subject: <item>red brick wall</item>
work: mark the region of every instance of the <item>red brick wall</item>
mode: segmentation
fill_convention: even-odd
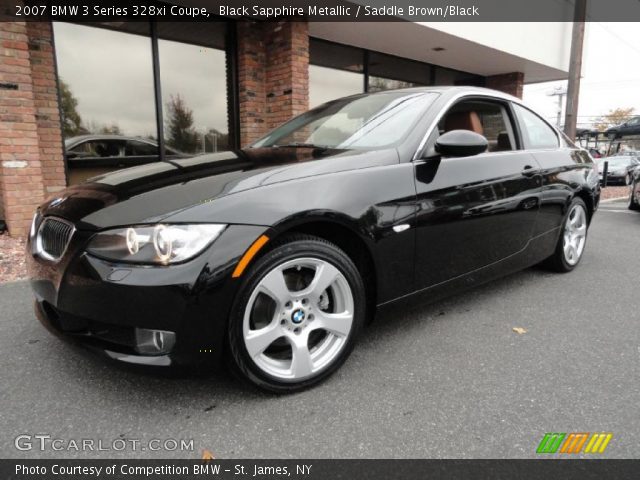
[[[504,92],[520,98],[523,96],[524,74],[521,72],[515,72],[486,77],[486,87]]]
[[[241,145],[245,146],[252,143],[260,137],[266,130],[265,118],[266,104],[265,81],[266,52],[262,25],[254,22],[237,22],[237,57],[238,83],[240,138]]]
[[[2,199],[4,214],[10,233],[16,236],[25,235],[28,230],[31,218],[35,209],[43,200],[43,175],[39,152],[35,101],[32,81],[27,28],[26,22],[0,22],[0,81],[3,85],[0,89],[0,158],[2,173]]]
[[[238,80],[240,127],[240,142],[242,146],[248,145],[273,128],[308,109],[308,74],[309,52],[308,26],[307,22],[238,22]]]
[[[47,22],[29,22],[27,28],[29,39],[29,48],[32,72],[32,76],[39,144],[40,159],[42,166],[45,196],[66,188],[66,182],[58,98],[56,72],[52,41],[52,25]]]
[[[294,116],[305,112],[308,108],[308,81],[309,47],[308,26],[307,22],[279,22],[265,24],[266,34],[266,62],[267,128],[271,130]]]
[[[21,236],[26,234],[35,208],[48,196],[66,186],[54,59],[52,43],[52,29],[50,23],[0,22],[0,84],[0,136],[0,214],[6,220],[10,235]]]

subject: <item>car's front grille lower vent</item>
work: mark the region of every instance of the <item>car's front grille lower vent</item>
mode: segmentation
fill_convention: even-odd
[[[55,218],[45,218],[38,231],[37,240],[38,251],[40,255],[49,260],[58,260],[64,254],[71,239],[74,229],[73,225],[65,221]]]

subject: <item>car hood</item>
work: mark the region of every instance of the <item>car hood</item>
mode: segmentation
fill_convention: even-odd
[[[90,179],[85,183],[70,187],[51,198],[40,207],[41,214],[62,217],[74,223],[78,229],[93,230],[125,225],[157,222],[177,212],[202,203],[250,189],[295,179],[399,162],[395,149],[370,151],[336,150],[305,148],[284,148],[280,147],[240,150],[154,163],[122,170]]]

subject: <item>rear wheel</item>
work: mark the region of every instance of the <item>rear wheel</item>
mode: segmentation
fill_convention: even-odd
[[[318,383],[335,371],[345,361],[352,349],[364,319],[365,305],[364,287],[357,268],[346,254],[334,245],[320,238],[300,235],[289,239],[258,259],[246,276],[232,311],[228,332],[228,344],[232,369],[244,379],[263,389],[280,393],[296,391]]]
[[[568,272],[572,270],[577,266],[581,259],[586,245],[588,226],[588,216],[586,206],[583,200],[579,198],[574,198],[569,207],[563,225],[561,234],[554,253],[546,262],[547,266],[558,272]]]

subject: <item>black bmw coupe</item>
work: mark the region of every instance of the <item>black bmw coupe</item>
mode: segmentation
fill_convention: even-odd
[[[225,359],[237,374],[264,389],[284,393],[314,385],[339,368],[353,348],[361,328],[379,307],[414,299],[432,299],[543,262],[561,273],[574,269],[584,253],[588,227],[599,201],[598,173],[589,154],[576,146],[516,98],[495,91],[470,87],[429,87],[358,95],[330,102],[295,118],[243,150],[155,163],[113,172],[68,189],[41,205],[33,219],[27,255],[38,318],[52,331],[75,339],[121,362],[162,366],[196,364]]]

